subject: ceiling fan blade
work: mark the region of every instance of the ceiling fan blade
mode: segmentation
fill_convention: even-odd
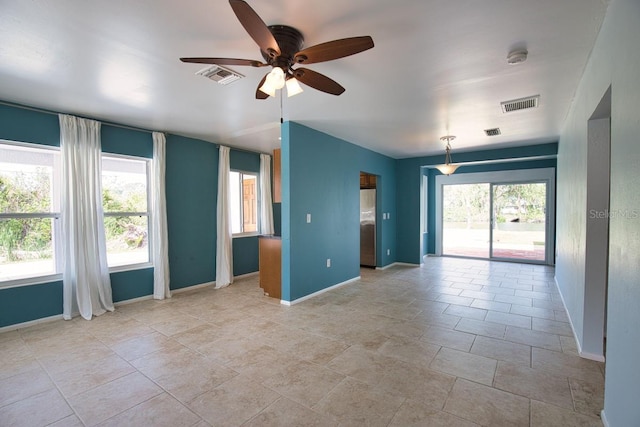
[[[275,58],[281,54],[280,48],[272,33],[264,22],[252,8],[244,0],[228,0],[231,6],[238,19],[247,32],[258,45],[262,51],[267,53],[270,57]]]
[[[190,58],[180,58],[181,62],[192,63],[212,64],[221,65],[250,66],[255,67],[263,67],[269,65],[256,60],[239,59],[229,58],[221,58],[199,57],[192,57]]]
[[[335,95],[341,95],[346,89],[333,80],[319,73],[309,69],[303,68],[299,68],[292,71],[293,72],[294,77],[303,83],[311,87],[324,92]]]
[[[269,95],[261,91],[260,88],[264,83],[269,73],[267,73],[262,79],[259,83],[256,89],[256,99],[266,99],[270,96]]]
[[[308,64],[328,61],[356,54],[374,47],[374,42],[370,36],[362,36],[360,37],[354,37],[336,40],[316,45],[302,50],[294,55],[294,62]]]

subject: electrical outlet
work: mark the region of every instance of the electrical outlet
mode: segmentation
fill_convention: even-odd
[[[327,269],[328,268],[332,267],[331,266],[331,259],[328,258],[326,262]]]
[[[390,249],[387,249],[387,256],[391,255],[390,254]]]
[[[307,223],[311,223],[311,215],[309,212],[306,216],[306,221]]]

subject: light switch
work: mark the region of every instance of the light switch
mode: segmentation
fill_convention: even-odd
[[[307,223],[311,223],[311,215],[309,212],[306,216],[306,221]]]

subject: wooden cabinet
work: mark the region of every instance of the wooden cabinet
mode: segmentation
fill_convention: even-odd
[[[280,299],[281,297],[281,238],[278,236],[259,236],[259,278],[260,286],[266,295]]]
[[[281,203],[282,199],[281,186],[281,149],[275,149],[273,155],[273,203]]]
[[[361,172],[360,175],[360,188],[363,189],[375,189],[376,187],[376,175],[373,175]]]

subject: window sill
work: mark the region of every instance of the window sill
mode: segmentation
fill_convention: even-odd
[[[62,273],[58,274],[55,274],[43,276],[31,277],[16,279],[9,280],[0,282],[0,289],[6,289],[10,288],[26,286],[44,284],[60,281],[62,281]]]
[[[260,236],[262,234],[258,232],[251,232],[249,233],[241,233],[233,234],[232,237],[233,239],[237,238],[256,237]]]

